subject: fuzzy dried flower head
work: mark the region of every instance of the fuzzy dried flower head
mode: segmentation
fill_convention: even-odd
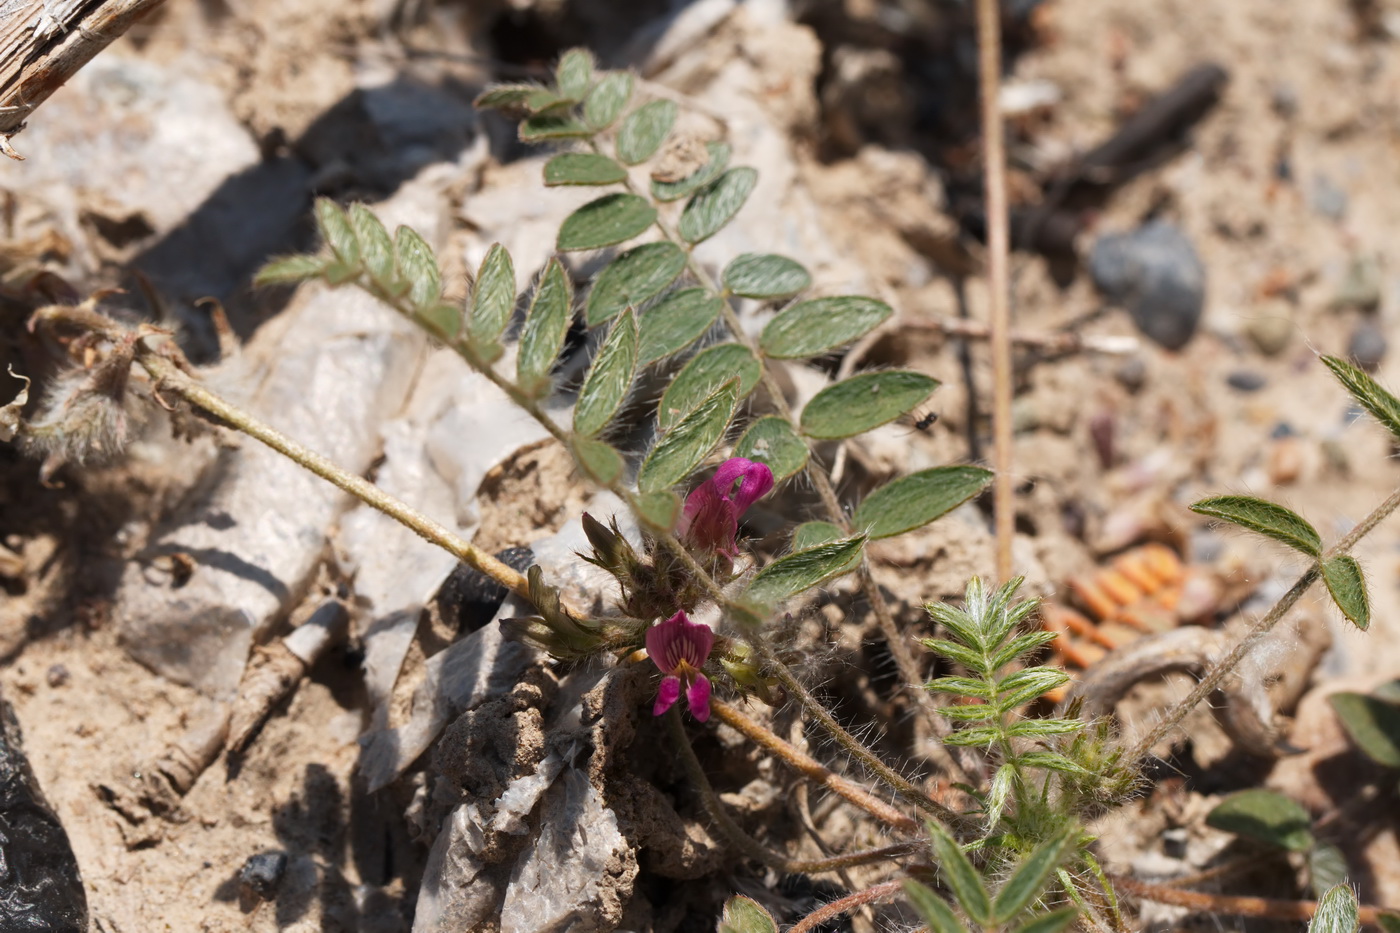
[[[696,721],[705,722],[709,719],[711,684],[702,669],[714,645],[715,635],[707,625],[691,622],[684,611],[679,611],[670,618],[648,629],[645,637],[648,654],[663,674],[653,710],[654,715],[662,715],[676,703],[684,686],[689,710]]]
[[[739,555],[736,542],[739,518],[753,503],[771,490],[774,484],[773,474],[767,465],[736,456],[724,462],[710,479],[694,489],[687,498],[678,530],[681,539],[696,549],[721,554],[732,560]]]

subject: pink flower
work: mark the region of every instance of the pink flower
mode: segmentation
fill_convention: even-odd
[[[706,722],[710,715],[709,703],[711,683],[701,670],[713,647],[715,636],[708,626],[691,622],[683,611],[678,611],[673,617],[648,629],[645,638],[648,654],[664,674],[652,712],[658,717],[674,706],[685,686],[688,707],[693,717],[700,722]]]
[[[757,500],[773,488],[774,480],[769,466],[742,458],[730,458],[719,467],[713,477],[693,490],[687,498],[678,530],[683,540],[697,548],[723,554],[733,560],[738,554],[736,540],[739,516]]]

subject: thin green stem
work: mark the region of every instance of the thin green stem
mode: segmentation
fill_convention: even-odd
[[[1187,697],[1165,715],[1160,723],[1126,755],[1123,767],[1135,772],[1158,743],[1182,722],[1185,717],[1214,691],[1220,684],[1287,614],[1302,596],[1321,577],[1321,565],[1331,558],[1344,554],[1400,506],[1400,489],[1396,489],[1388,498],[1319,558],[1225,656],[1211,668]]]
[[[143,339],[136,343],[136,360],[155,381],[157,392],[171,393],[222,422],[261,442],[370,506],[384,513],[470,566],[495,580],[526,600],[530,599],[528,583],[523,575],[410,506],[359,476],[347,471],[330,460],[295,441],[197,383],[166,357],[151,349]]]
[[[701,798],[704,808],[712,823],[731,844],[749,858],[782,871],[810,874],[881,862],[914,854],[923,848],[923,843],[905,843],[828,858],[812,860],[791,859],[766,847],[743,830],[730,816],[710,784],[687,736],[677,706],[666,714],[667,726],[688,776]]]

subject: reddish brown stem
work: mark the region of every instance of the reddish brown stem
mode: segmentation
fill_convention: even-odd
[[[788,933],[808,933],[830,919],[840,916],[858,907],[885,899],[901,891],[903,885],[898,880],[882,883],[827,904],[808,915],[788,930]]]
[[[1298,921],[1309,921],[1317,910],[1318,902],[1314,901],[1272,899],[1259,897],[1223,895],[1184,890],[1166,885],[1125,877],[1111,876],[1111,882],[1116,890],[1128,893],[1140,899],[1216,914]],[[1377,925],[1380,913],[1385,909],[1372,906],[1360,906],[1358,917],[1362,924]]]

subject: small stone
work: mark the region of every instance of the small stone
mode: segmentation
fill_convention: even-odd
[[[1290,84],[1280,83],[1272,89],[1270,103],[1274,113],[1280,117],[1287,119],[1296,115],[1299,103],[1297,92]]]
[[[251,898],[262,900],[270,898],[275,894],[285,872],[288,862],[287,853],[279,851],[269,851],[250,856],[239,871],[238,878],[242,891]]]
[[[1278,486],[1289,485],[1297,481],[1302,472],[1304,463],[1304,453],[1301,440],[1293,435],[1276,439],[1271,445],[1268,458],[1267,471],[1271,483]]]
[[[1229,374],[1226,381],[1229,386],[1244,392],[1253,392],[1263,388],[1267,381],[1263,375],[1251,370],[1238,370]]]
[[[482,628],[492,620],[508,592],[506,587],[465,563],[458,565],[439,589],[437,598],[444,618],[457,621],[459,633],[469,634]],[[535,561],[533,551],[527,547],[514,547],[502,550],[495,555],[496,559],[522,573]]]
[[[1129,233],[1105,235],[1096,242],[1090,257],[1090,273],[1096,285],[1110,301],[1125,307],[1142,333],[1168,350],[1179,350],[1192,338],[1198,326],[1204,303],[1205,270],[1192,243],[1180,229],[1167,221],[1154,220]]]
[[[67,668],[62,663],[57,663],[50,666],[46,673],[46,681],[49,687],[56,688],[66,685],[71,679],[71,674]]]
[[[1374,319],[1367,318],[1358,322],[1353,330],[1348,343],[1347,355],[1356,365],[1369,372],[1374,372],[1380,365],[1388,349],[1388,342],[1383,330]]]
[[[1245,326],[1245,330],[1252,343],[1266,356],[1276,356],[1287,348],[1296,330],[1292,310],[1286,303],[1278,302],[1256,317],[1251,318]]]
[[[1315,212],[1327,218],[1338,221],[1344,218],[1347,211],[1348,201],[1347,194],[1326,176],[1320,174],[1315,176],[1310,196],[1310,205]]]
[[[1356,256],[1350,261],[1347,271],[1331,304],[1332,309],[1348,309],[1352,308],[1366,312],[1376,311],[1382,300],[1381,271],[1377,259],[1373,256]]]
[[[1141,356],[1134,355],[1124,360],[1114,371],[1114,378],[1131,393],[1137,393],[1145,385],[1147,373],[1146,363]]]

